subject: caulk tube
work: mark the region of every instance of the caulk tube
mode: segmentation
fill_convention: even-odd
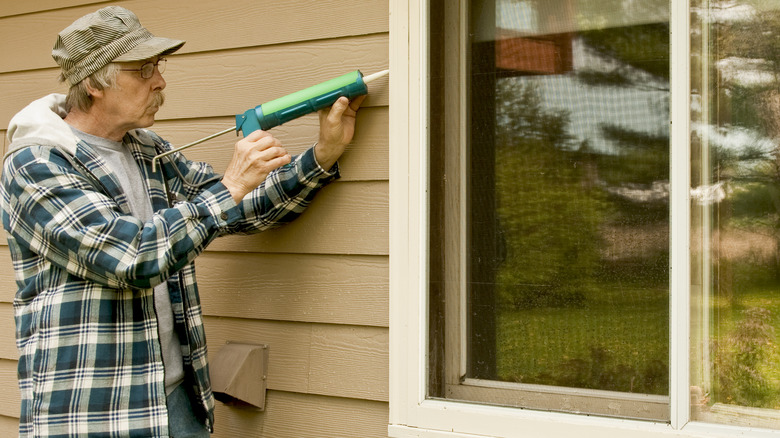
[[[357,70],[347,74],[321,83],[260,105],[241,114],[236,115],[236,131],[241,130],[244,136],[259,129],[267,130],[302,116],[330,106],[343,95],[349,99],[369,93],[361,71]]]

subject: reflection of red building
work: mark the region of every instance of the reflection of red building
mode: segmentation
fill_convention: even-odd
[[[572,34],[568,33],[539,36],[516,36],[516,32],[507,31],[497,28],[497,35],[495,43],[496,67],[499,73],[508,76],[542,74],[560,74],[571,71],[573,67],[572,52]]]

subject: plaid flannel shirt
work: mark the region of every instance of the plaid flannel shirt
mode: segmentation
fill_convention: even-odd
[[[317,165],[312,149],[294,159],[292,164],[275,172],[238,206],[209,165],[187,161],[178,153],[151,172],[152,156],[171,147],[151,131],[137,130],[125,135],[124,144],[131,149],[147,185],[155,213],[152,220],[144,223],[131,216],[125,195],[102,159],[84,142],[77,142],[74,155],[46,139],[30,138],[14,139],[16,151],[6,159],[2,176],[2,222],[6,230],[18,287],[14,302],[17,344],[20,354],[18,372],[21,395],[20,436],[52,437],[101,436],[167,436],[168,423],[161,347],[158,339],[152,287],[166,280],[172,301],[176,330],[182,343],[187,389],[194,396],[196,413],[209,428],[213,423],[214,399],[210,387],[205,336],[193,261],[216,236],[261,231],[293,220],[304,210],[320,187],[338,177],[338,171],[326,172]]]

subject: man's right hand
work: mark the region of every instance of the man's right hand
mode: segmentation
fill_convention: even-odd
[[[267,132],[258,129],[236,143],[233,156],[223,177],[222,181],[229,191],[237,204],[241,202],[244,196],[259,186],[273,170],[291,162],[291,157],[277,139]]]

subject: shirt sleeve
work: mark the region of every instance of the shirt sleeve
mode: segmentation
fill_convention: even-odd
[[[218,233],[240,219],[241,214],[228,192],[221,183],[215,183],[188,202],[178,202],[173,207],[157,211],[150,221],[143,222],[120,211],[115,201],[104,193],[94,182],[75,169],[71,161],[59,149],[47,147],[31,147],[22,150],[6,161],[2,179],[3,224],[10,236],[27,252],[31,260],[37,255],[79,277],[115,288],[148,288],[158,284],[194,260]]]
[[[338,163],[328,170],[323,169],[316,160],[313,147],[303,153],[294,157],[290,164],[277,169],[270,173],[265,182],[245,197],[239,205],[241,216],[239,220],[225,229],[231,233],[248,233],[267,230],[289,223],[305,211],[321,188],[340,177]]]

